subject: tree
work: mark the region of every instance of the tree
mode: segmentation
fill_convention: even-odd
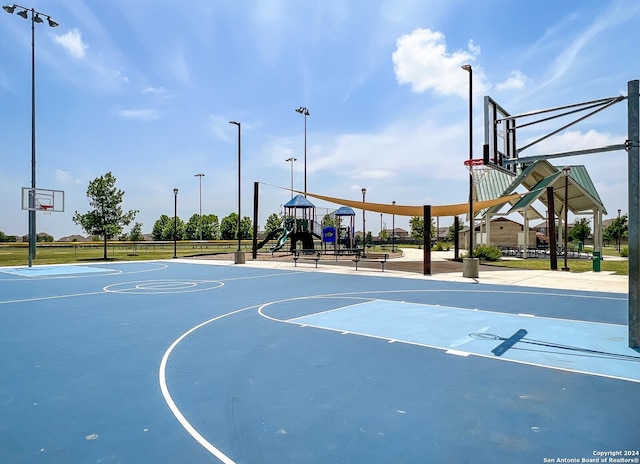
[[[85,232],[91,235],[97,235],[103,238],[104,250],[103,259],[107,260],[107,241],[122,232],[124,226],[128,225],[135,217],[138,211],[134,210],[124,213],[121,206],[125,192],[115,187],[116,179],[110,171],[104,175],[97,178],[90,182],[87,191],[90,206],[94,209],[82,215],[76,211],[73,217],[74,222],[82,227]]]
[[[448,230],[448,234],[446,240],[449,241],[455,241],[455,239],[456,233],[460,231],[463,227],[462,225],[463,221],[459,220],[458,223],[458,231],[455,230],[455,222],[450,226]]]
[[[6,236],[4,232],[0,231],[0,242],[16,242],[16,237],[14,236]]]
[[[424,218],[419,216],[415,216],[410,219],[411,235],[414,240],[420,243],[422,243],[424,239],[423,234],[424,222]],[[437,235],[436,226],[432,217],[431,222],[430,234],[433,240]]]
[[[202,215],[202,220],[203,240],[216,240],[220,238],[220,228],[218,216],[214,214]]]
[[[243,240],[252,238],[252,227],[251,219],[246,216],[240,221],[240,233],[238,237],[236,234],[238,223],[238,217],[237,213],[232,213],[223,219],[220,225],[221,238],[224,240],[229,240],[238,239]]]
[[[590,223],[588,218],[582,218],[575,221],[574,225],[569,234],[569,238],[572,240],[576,240],[580,241],[584,243],[586,239],[591,233]]]
[[[383,224],[383,229],[381,230],[379,235],[381,240],[383,241],[387,241],[390,236],[390,233],[388,229],[387,230],[387,226],[386,222],[384,223]]]
[[[280,216],[276,213],[272,213],[267,219],[265,226],[265,233],[268,234],[273,231],[280,229],[282,226],[282,220]]]
[[[187,240],[199,240],[200,236],[200,216],[197,214],[193,214],[188,221],[185,226],[185,234],[184,238]]]
[[[152,231],[153,240],[159,241],[168,240],[167,231],[171,232],[171,237],[172,239],[173,223],[173,219],[168,216],[164,214],[154,223]]]
[[[132,251],[133,255],[137,255],[137,242],[145,239],[142,232],[142,223],[136,222],[130,231],[129,238],[133,243],[132,247]]]
[[[410,219],[410,233],[412,238],[416,241],[422,243],[423,241],[423,228],[424,222],[423,217],[415,216]]]
[[[603,237],[607,240],[615,240],[618,244],[620,239],[627,235],[628,231],[628,223],[627,225],[628,215],[624,215],[614,219],[605,229],[603,233]]]
[[[38,233],[36,237],[36,241],[41,242],[53,242],[54,240],[53,236],[50,235],[45,233]]]
[[[246,216],[241,220],[240,229],[240,238],[244,240],[247,239],[251,239],[253,236],[252,223],[251,219],[247,216]]]
[[[174,240],[174,217],[170,217],[164,214],[154,223],[152,231],[152,236],[154,240],[163,241],[170,241]],[[176,240],[183,240],[186,235],[186,226],[183,220],[179,218],[175,218]]]
[[[322,222],[324,226],[335,226],[337,225],[337,221],[335,217],[333,217],[329,214],[325,214],[325,215],[323,218]]]

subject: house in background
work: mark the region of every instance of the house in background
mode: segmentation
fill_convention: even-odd
[[[83,236],[78,234],[74,234],[69,236],[63,237],[58,240],[58,242],[82,242],[87,241],[87,238]]]
[[[523,245],[523,235],[524,225],[505,217],[499,217],[491,220],[489,234],[492,245],[508,247],[515,247]],[[476,225],[474,239],[474,246],[486,244],[486,239],[487,235],[483,225]],[[460,247],[468,249],[469,245],[469,228],[465,227],[459,231],[459,239]],[[536,244],[536,230],[529,228],[528,230],[529,238],[529,243]]]
[[[395,235],[395,240],[399,241],[404,240],[410,240],[411,236],[409,232],[404,229],[400,228],[396,228],[392,230],[390,229],[384,229],[388,237],[387,241],[392,241],[392,236]],[[361,237],[362,234],[361,231],[356,231],[355,235]],[[378,234],[377,240],[380,240],[380,236]]]

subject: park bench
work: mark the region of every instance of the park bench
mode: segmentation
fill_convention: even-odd
[[[361,262],[377,262],[381,264],[381,271],[384,272],[384,267],[389,255],[386,252],[382,255],[370,255],[370,257],[363,256],[358,252],[353,260],[355,264],[355,269],[358,270],[358,264]]]
[[[321,252],[314,250],[306,250],[302,249],[300,250],[295,250],[293,253],[294,267],[297,267],[297,263],[299,259],[306,260],[311,260],[315,261],[315,266],[317,269],[318,262],[321,258]]]

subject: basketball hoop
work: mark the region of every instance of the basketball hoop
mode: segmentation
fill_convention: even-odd
[[[464,161],[464,166],[469,172],[473,179],[476,184],[480,183],[486,176],[490,170],[489,166],[485,164],[483,159],[470,159]]]
[[[46,215],[51,215],[51,213],[53,209],[53,205],[40,205],[39,207],[42,212]]]

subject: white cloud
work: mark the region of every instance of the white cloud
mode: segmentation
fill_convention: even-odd
[[[150,121],[160,119],[161,115],[160,111],[156,109],[126,109],[117,111],[118,116],[124,119],[129,119],[143,121]]]
[[[61,169],[55,169],[55,180],[57,184],[66,185],[83,185],[86,183],[82,179],[74,178],[72,174],[68,171]]]
[[[496,89],[500,91],[503,90],[518,90],[524,88],[525,85],[528,79],[520,70],[515,70],[510,73],[509,77],[503,82],[496,84]]]
[[[468,50],[459,50],[452,53],[448,53],[444,33],[427,29],[417,29],[409,34],[401,36],[397,41],[395,50],[392,56],[397,82],[401,84],[410,84],[413,92],[423,93],[429,90],[442,95],[457,95],[464,97],[468,95],[468,75],[459,67],[474,62],[480,52],[480,48],[469,40]],[[476,92],[484,92],[487,87],[484,83],[484,74],[479,68],[474,70],[474,85]]]
[[[162,95],[166,94],[167,90],[163,87],[151,87],[151,86],[144,89],[143,88],[143,93],[147,94],[146,93],[158,95]]]
[[[611,134],[599,132],[593,129],[586,132],[576,131],[567,131],[550,138],[536,145],[527,151],[533,152],[550,153],[570,151],[585,149],[591,149],[599,147],[605,147],[611,145],[620,144],[624,142],[624,136],[615,136]],[[525,145],[534,139],[529,139],[522,144]],[[527,156],[523,152],[522,156]]]
[[[57,182],[63,184],[67,183],[72,182],[72,177],[70,172],[58,169],[55,172],[56,183]]]
[[[129,82],[129,78],[120,71],[118,70],[116,70],[114,74],[115,74],[115,77],[121,80],[123,81],[121,82],[127,83]]]
[[[62,35],[54,36],[55,42],[65,48],[70,55],[75,58],[80,59],[84,58],[86,49],[90,47],[87,44],[83,42],[81,32],[75,28]]]

